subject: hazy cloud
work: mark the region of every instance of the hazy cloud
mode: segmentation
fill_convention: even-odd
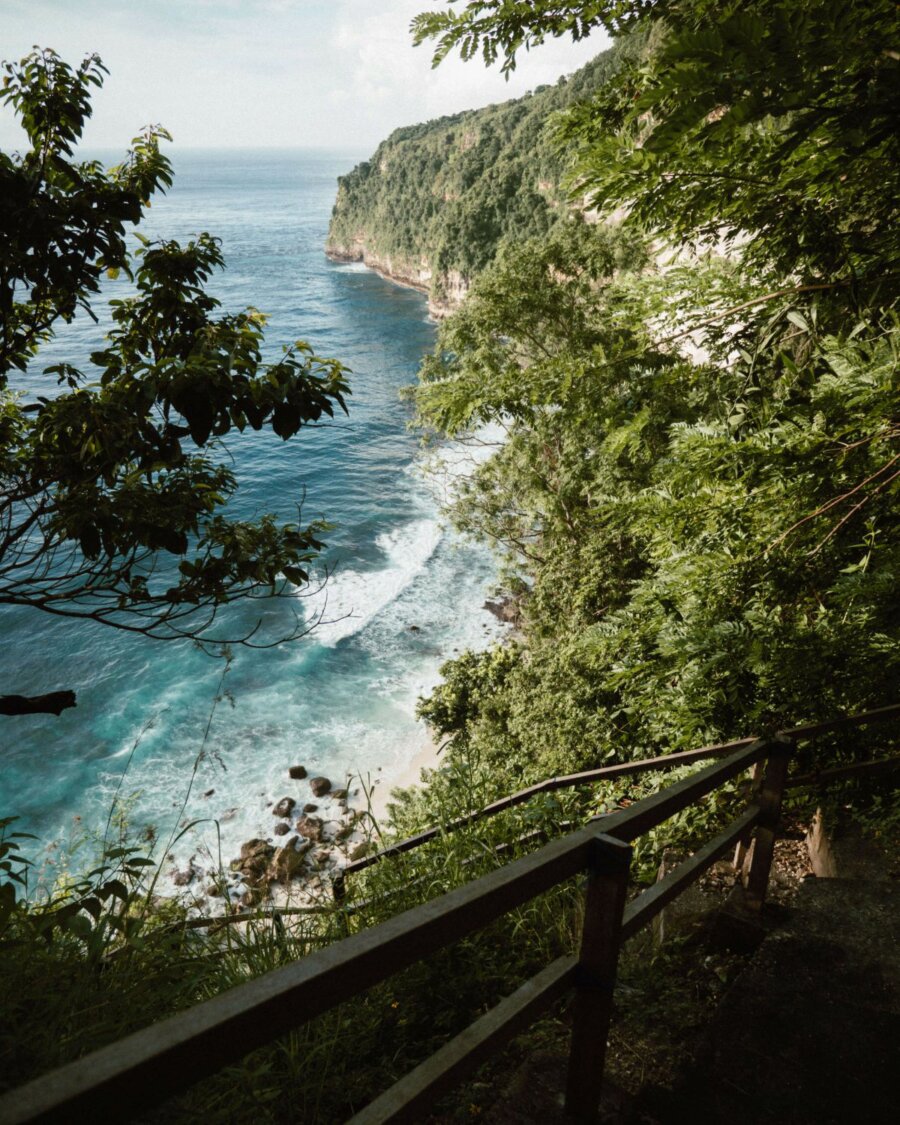
[[[578,45],[557,40],[522,58],[512,81],[505,82],[497,69],[488,72],[477,60],[464,64],[454,57],[432,71],[429,47],[413,48],[408,27],[415,13],[438,4],[423,0],[146,0],[141,4],[109,0],[0,0],[0,58],[20,58],[34,44],[53,47],[71,63],[96,50],[111,71],[103,91],[94,96],[95,111],[84,138],[89,146],[122,148],[145,123],[164,123],[182,147],[327,146],[368,150],[396,127],[515,96],[577,68],[607,45],[599,38]],[[0,110],[0,142],[6,149],[22,142],[9,110]]]

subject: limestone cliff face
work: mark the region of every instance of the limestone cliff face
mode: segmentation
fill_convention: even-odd
[[[361,262],[391,280],[427,292],[433,315],[444,316],[462,301],[474,277],[492,262],[502,242],[544,235],[572,205],[562,185],[569,160],[554,144],[546,127],[552,114],[588,96],[612,75],[621,63],[621,47],[606,52],[575,74],[516,100],[398,130],[380,145],[371,158],[340,178],[325,251],[336,260]]]
[[[391,246],[391,240],[379,226],[377,216],[372,216],[368,222],[352,227],[343,222],[342,210],[349,206],[344,180],[340,184],[325,249],[327,256],[337,261],[360,262],[392,282],[418,290],[428,295],[430,314],[438,319],[450,314],[463,300],[469,287],[469,281],[459,269],[449,268],[436,272],[434,262],[436,256],[426,243],[422,248],[402,250]],[[379,161],[379,174],[384,174],[383,161]]]
[[[438,319],[448,315],[463,301],[469,285],[457,271],[452,270],[441,277],[439,285],[433,287],[434,272],[427,257],[421,255],[414,261],[402,256],[376,253],[368,248],[366,231],[359,231],[350,241],[338,243],[331,240],[326,244],[326,255],[335,261],[352,262],[361,262],[378,274],[395,283],[421,291],[429,296],[429,313]]]

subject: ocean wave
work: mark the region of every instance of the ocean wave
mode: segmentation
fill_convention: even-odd
[[[337,570],[320,590],[305,598],[306,621],[315,624],[314,638],[323,645],[333,646],[342,640],[358,633],[402,594],[428,564],[443,535],[438,520],[418,519],[377,536],[376,543],[388,558],[387,567],[371,571]]]
[[[372,272],[363,261],[337,262],[333,260],[333,268],[341,272],[366,273]]]

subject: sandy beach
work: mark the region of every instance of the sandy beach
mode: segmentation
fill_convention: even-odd
[[[438,744],[423,726],[421,745],[399,773],[392,773],[391,778],[379,776],[371,794],[371,805],[373,814],[381,827],[385,826],[388,817],[387,806],[390,801],[391,792],[395,789],[421,785],[421,770],[432,769],[440,765],[440,759],[438,751]]]

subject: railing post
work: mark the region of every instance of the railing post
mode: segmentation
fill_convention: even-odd
[[[610,836],[599,833],[592,843],[580,955],[573,1008],[573,1025],[565,1104],[566,1114],[581,1123],[595,1122],[598,1113],[621,935],[621,926],[626,897],[628,875],[632,851],[630,846]]]
[[[745,905],[755,912],[760,912],[766,896],[789,762],[794,746],[793,739],[779,735],[772,740],[759,797],[760,815],[749,858],[749,867],[746,880]]]
[[[348,913],[344,908],[347,893],[345,875],[343,870],[339,870],[334,876],[332,882],[332,893],[335,905],[340,911],[340,922],[341,928],[345,936],[349,936],[350,932],[349,917]]]
[[[736,847],[733,862],[734,871],[741,877],[743,872],[750,848],[753,834],[752,828],[739,841]],[[762,782],[764,769],[762,760],[756,762],[753,768],[749,785],[749,796],[751,801],[756,800]]]

